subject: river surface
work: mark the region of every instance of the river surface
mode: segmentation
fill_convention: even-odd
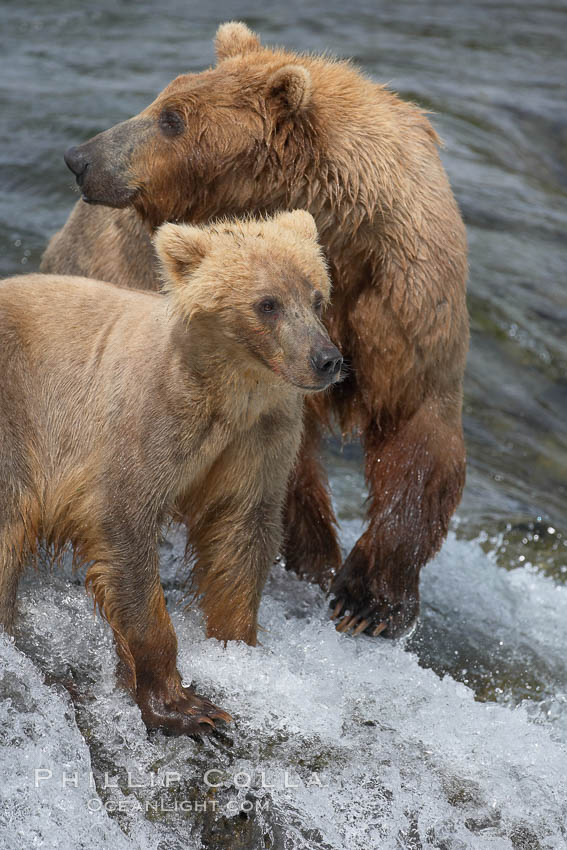
[[[558,848],[567,846],[567,665],[567,101],[567,5],[563,2],[318,2],[257,3],[78,2],[1,2],[0,276],[36,271],[47,239],[65,220],[76,198],[63,151],[141,110],[177,74],[213,64],[212,38],[219,21],[243,19],[269,43],[350,57],[369,74],[427,109],[445,144],[442,156],[467,226],[470,248],[469,306],[472,334],[466,381],[464,417],[468,454],[468,483],[447,546],[423,574],[423,610],[419,630],[405,645],[337,637],[326,621],[323,596],[275,570],[262,608],[270,636],[256,653],[236,648],[223,654],[203,640],[198,616],[175,613],[182,661],[237,718],[240,732],[227,763],[268,764],[276,771],[288,764],[338,765],[328,790],[272,791],[273,813],[240,818],[242,847]],[[92,623],[84,595],[69,572],[24,583],[22,613],[25,626],[14,645],[3,641],[0,697],[15,737],[0,731],[13,781],[4,782],[6,847],[159,847],[229,847],[212,839],[215,827],[178,817],[87,813],[88,792],[65,793],[46,782],[42,813],[27,780],[40,752],[54,764],[96,771],[98,795],[104,769],[150,768],[152,757],[133,712],[111,683],[111,648],[102,626]],[[346,550],[362,526],[364,489],[358,448],[329,443],[325,451]],[[111,712],[122,731],[116,731],[60,687],[71,675],[78,690]],[[176,543],[163,563],[169,602],[178,602]],[[183,745],[160,739],[158,761],[183,762]],[[367,752],[372,770],[355,762],[359,752]],[[334,678],[328,694],[323,685],[331,670]],[[108,666],[94,650],[101,644]]]

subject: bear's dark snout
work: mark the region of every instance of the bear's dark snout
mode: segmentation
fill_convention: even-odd
[[[323,347],[313,352],[311,358],[311,362],[314,370],[318,377],[327,379],[330,381],[335,380],[339,374],[343,361],[343,359],[339,351],[335,346],[331,344]]]
[[[78,184],[81,186],[83,178],[89,164],[88,159],[84,151],[83,152],[79,146],[73,146],[68,148],[64,155],[64,159],[67,166],[75,176]]]
[[[153,122],[149,119],[137,119],[123,122],[77,146],[70,147],[64,154],[65,163],[74,175],[83,195],[83,200],[90,204],[99,204],[121,209],[131,204],[138,192],[139,181],[132,187],[130,168],[132,157],[144,144],[153,130]]]

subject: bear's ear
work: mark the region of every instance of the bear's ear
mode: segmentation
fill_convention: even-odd
[[[268,78],[268,97],[277,101],[287,110],[295,112],[307,106],[311,99],[312,87],[311,75],[307,68],[301,65],[286,65],[275,72]]]
[[[232,21],[220,25],[217,31],[215,39],[215,52],[219,62],[237,55],[251,52],[260,48],[261,46],[258,36],[253,32],[243,23]]]
[[[310,213],[305,210],[299,209],[294,211],[282,212],[274,218],[277,225],[285,227],[309,239],[317,240],[318,236],[317,226],[313,217]]]
[[[166,223],[159,228],[154,237],[153,241],[159,260],[167,281],[171,285],[179,286],[186,282],[186,278],[195,271],[210,251],[210,235],[204,230],[194,226]]]

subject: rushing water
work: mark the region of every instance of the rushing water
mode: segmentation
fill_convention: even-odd
[[[211,38],[219,21],[244,18],[267,42],[352,57],[369,74],[435,113],[431,118],[446,143],[443,158],[467,224],[470,244],[469,304],[473,335],[466,382],[465,425],[469,456],[468,483],[451,538],[437,560],[423,573],[423,614],[419,630],[407,647],[341,637],[326,623],[323,596],[276,571],[264,601],[263,621],[270,629],[262,650],[231,649],[223,655],[213,642],[204,642],[196,615],[176,614],[183,671],[196,676],[237,717],[233,749],[218,756],[225,766],[306,772],[319,766],[328,781],[327,789],[272,790],[272,814],[240,818],[242,847],[556,848],[566,846],[567,641],[567,239],[567,110],[563,86],[567,80],[567,7],[562,2],[388,2],[252,4],[223,2],[213,6],[170,0],[157,4],[108,0],[94,4],[2,2],[2,113],[0,156],[0,274],[35,271],[48,236],[63,223],[76,197],[61,156],[64,149],[137,112],[177,73],[202,69],[213,62]],[[18,648],[26,650],[33,664],[9,643],[2,643],[0,744],[4,749],[0,830],[6,826],[7,847],[132,847],[228,846],[228,839],[214,838],[215,823],[178,815],[88,814],[89,789],[31,788],[29,775],[36,765],[96,773],[100,797],[113,800],[123,791],[100,791],[101,775],[171,763],[176,770],[214,766],[208,748],[189,758],[190,743],[161,740],[148,744],[129,702],[113,689],[111,645],[102,625],[91,620],[83,593],[63,576],[27,583]],[[353,540],[362,516],[363,487],[358,449],[329,444],[327,455],[345,548]],[[172,602],[176,602],[175,547],[163,563]],[[42,684],[37,667],[50,682],[73,681],[75,712],[64,688]]]

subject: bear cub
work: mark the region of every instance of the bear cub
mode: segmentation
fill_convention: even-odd
[[[37,274],[0,281],[0,627],[12,629],[19,574],[41,542],[56,551],[71,543],[76,557],[89,565],[85,581],[114,634],[122,677],[136,699],[148,728],[161,728],[175,734],[199,734],[231,716],[182,684],[176,661],[177,642],[160,583],[157,545],[162,527],[171,518],[189,517],[188,545],[195,560],[191,588],[201,600],[210,637],[256,643],[258,609],[265,578],[281,544],[283,502],[301,439],[303,397],[339,381],[342,359],[320,320],[329,298],[330,284],[311,214],[296,210],[265,220],[225,221],[209,227],[163,224],[155,237],[166,297],[89,279]]]

